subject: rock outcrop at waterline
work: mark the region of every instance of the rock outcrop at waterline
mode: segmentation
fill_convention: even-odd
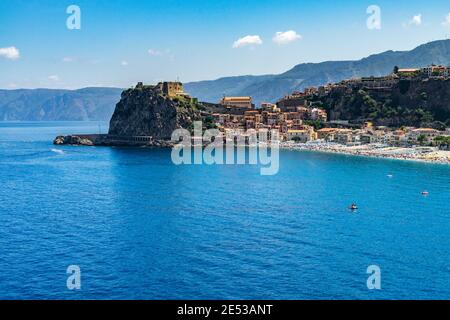
[[[70,135],[66,136],[59,136],[54,139],[53,144],[58,145],[78,145],[89,146],[93,146],[94,144],[92,140],[87,138],[73,135]]]
[[[93,145],[110,146],[144,146],[171,147],[170,139],[174,130],[182,128],[190,130],[193,128],[193,122],[203,120],[207,127],[211,126],[210,115],[224,106],[205,103],[200,103],[195,99],[183,92],[182,83],[163,83],[153,86],[138,83],[136,87],[123,91],[111,119],[108,134],[75,135],[59,136],[54,140],[54,144],[61,145],[80,145],[89,146]]]
[[[148,147],[153,147],[170,148],[174,145],[171,141],[165,140],[157,140],[150,138],[144,139],[141,137],[131,137],[111,136],[107,134],[92,134],[90,135],[77,135],[59,136],[54,139],[53,144],[58,145],[86,146],[132,146],[139,147],[143,146]]]
[[[122,93],[120,102],[116,106],[114,113],[110,121],[109,135],[116,136],[149,136],[156,140],[170,140],[172,132],[176,129],[181,128],[189,128],[195,120],[201,120],[202,116],[200,110],[202,106],[193,99],[188,97],[182,96],[172,98],[164,94],[158,86],[144,86],[140,85],[133,89],[128,89]]]

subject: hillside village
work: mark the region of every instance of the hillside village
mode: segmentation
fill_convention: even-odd
[[[450,114],[450,97],[450,69],[442,66],[432,66],[420,69],[395,69],[389,76],[352,79],[293,92],[274,103],[264,102],[257,107],[250,96],[229,97],[224,95],[217,103],[204,103],[186,93],[181,82],[162,82],[155,85],[145,85],[140,82],[134,87],[124,91],[110,122],[109,133],[105,135],[58,136],[55,140],[55,144],[150,146],[171,146],[171,135],[176,128],[193,129],[194,121],[202,121],[204,129],[218,129],[225,141],[229,141],[229,137],[245,143],[257,138],[281,142],[281,147],[386,157],[427,160],[450,163],[450,130],[449,126]],[[384,125],[386,118],[371,115],[386,112],[397,112],[397,125]],[[400,95],[405,107],[386,102],[395,98],[395,94]],[[423,102],[428,109],[408,105],[418,101]],[[436,121],[430,109],[439,117],[446,122]],[[354,110],[339,110],[353,105]],[[351,116],[359,116],[345,119],[345,112]],[[412,122],[420,126],[408,125]]]
[[[432,65],[421,69],[400,69],[396,67],[391,75],[383,77],[370,77],[346,80],[339,83],[316,87],[307,88],[302,92],[294,92],[275,103],[263,103],[257,108],[252,102],[252,97],[223,97],[218,103],[227,108],[223,112],[211,114],[216,127],[226,135],[237,135],[242,134],[249,135],[255,132],[277,130],[282,141],[292,141],[303,143],[318,141],[337,143],[351,146],[378,143],[396,146],[409,146],[418,145],[437,146],[443,149],[450,149],[450,130],[441,122],[439,128],[425,127],[418,127],[403,125],[397,127],[377,125],[371,120],[358,121],[338,120],[331,120],[327,110],[317,101],[335,91],[342,91],[365,90],[369,92],[386,93],[403,81],[450,81],[450,67]],[[450,86],[450,82],[445,83]]]

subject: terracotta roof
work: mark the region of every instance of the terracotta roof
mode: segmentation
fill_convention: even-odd
[[[414,132],[426,131],[437,132],[438,130],[431,128],[420,128],[412,130]]]
[[[288,133],[305,133],[309,131],[306,130],[288,130]]]
[[[228,101],[237,101],[248,100],[252,100],[252,98],[250,97],[225,97],[221,100]]]
[[[317,131],[320,132],[328,132],[337,131],[337,129],[335,128],[323,128]]]

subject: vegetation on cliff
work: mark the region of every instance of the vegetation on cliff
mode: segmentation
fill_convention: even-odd
[[[155,86],[145,86],[129,89],[124,91],[111,119],[109,133],[110,135],[125,136],[150,136],[154,139],[163,140],[168,140],[175,129],[183,128],[187,129],[193,127],[193,122],[204,119],[206,107],[194,99],[182,96],[172,98],[165,95]]]
[[[450,80],[438,79],[429,79],[425,81],[419,80],[400,80],[393,88],[380,90],[372,90],[362,86],[344,89],[340,88],[333,89],[326,95],[315,99],[315,103],[320,105],[326,109],[330,116],[330,120],[350,120],[363,121],[370,120],[379,125],[396,126],[400,126],[405,125],[419,127],[427,126],[442,130],[445,126],[450,124]]]

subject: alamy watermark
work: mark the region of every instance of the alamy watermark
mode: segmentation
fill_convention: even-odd
[[[81,28],[81,10],[79,6],[75,5],[71,5],[67,7],[66,12],[69,16],[66,21],[66,25],[67,29],[72,30],[80,30]]]
[[[366,21],[367,27],[370,30],[380,30],[381,28],[381,8],[377,5],[371,5],[367,8],[366,13],[370,15]]]
[[[173,164],[198,165],[202,164],[213,165],[230,165],[234,164],[241,165],[245,164],[252,165],[260,165],[260,175],[274,175],[278,173],[279,169],[279,134],[278,130],[249,130],[245,131],[237,129],[232,130],[228,130],[224,133],[216,129],[208,129],[203,131],[202,121],[194,121],[193,136],[189,130],[183,129],[178,129],[173,132],[171,138],[172,142],[176,143],[173,148],[171,156]]]
[[[81,270],[79,266],[77,265],[71,265],[67,267],[66,273],[69,274],[69,275],[66,282],[66,285],[69,290],[80,290],[81,288]]]
[[[367,288],[370,290],[380,290],[381,288],[381,270],[379,266],[375,265],[371,265],[366,269],[367,274],[371,274],[370,275],[367,280]]]

